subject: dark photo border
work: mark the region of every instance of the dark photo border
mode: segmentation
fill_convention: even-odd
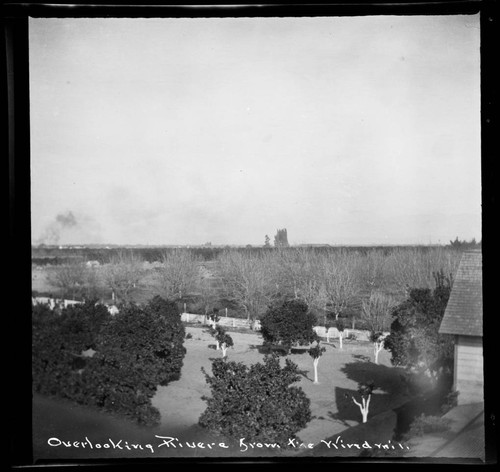
[[[483,258],[484,324],[485,414],[486,464],[496,464],[497,431],[496,427],[497,405],[495,343],[497,308],[492,302],[498,255],[498,232],[496,222],[498,218],[496,162],[499,156],[498,141],[498,86],[500,82],[497,64],[500,25],[497,0],[431,1],[410,2],[357,1],[304,4],[256,4],[207,6],[151,4],[147,6],[110,2],[102,3],[31,3],[11,2],[2,4],[3,33],[2,62],[4,66],[2,104],[4,116],[5,158],[9,180],[9,238],[7,250],[8,285],[6,296],[4,339],[8,341],[5,358],[9,374],[4,386],[8,391],[7,403],[3,405],[8,411],[9,458],[11,468],[32,469],[79,465],[110,469],[163,467],[167,465],[226,465],[239,467],[243,465],[303,465],[314,461],[310,458],[242,459],[152,459],[147,461],[130,459],[77,463],[33,464],[31,441],[31,316],[30,298],[31,294],[30,178],[30,123],[28,17],[76,18],[81,17],[120,17],[124,18],[183,17],[205,18],[218,17],[276,17],[394,15],[444,15],[480,13],[481,31],[481,114],[483,227],[482,244]],[[377,462],[376,459],[356,459],[316,458],[314,462],[321,466],[331,463]],[[409,461],[395,459],[390,465],[402,464]],[[449,462],[435,459],[435,463]]]

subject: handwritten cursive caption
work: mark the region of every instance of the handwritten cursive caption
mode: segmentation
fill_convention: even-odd
[[[109,438],[105,441],[97,442],[93,441],[86,437],[82,440],[70,440],[53,437],[49,438],[47,442],[50,447],[73,448],[81,448],[91,450],[100,450],[105,449],[112,450],[135,451],[148,451],[153,454],[158,451],[168,449],[205,449],[209,450],[224,449],[228,449],[231,447],[223,442],[204,442],[182,441],[175,437],[163,436],[155,435],[155,440],[150,443],[137,443],[131,442],[121,439],[113,439]],[[409,447],[398,442],[393,442],[390,440],[384,443],[371,443],[367,441],[360,443],[344,442],[340,435],[334,440],[322,440],[317,444],[302,442],[294,438],[288,440],[286,446],[271,442],[255,442],[247,441],[246,438],[240,438],[238,444],[238,452],[244,453],[250,451],[260,449],[279,449],[283,448],[294,449],[312,449],[322,446],[326,446],[326,448],[339,450],[344,449],[371,450],[402,450],[409,449]]]

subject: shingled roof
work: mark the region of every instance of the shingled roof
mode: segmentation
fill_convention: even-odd
[[[483,314],[482,289],[482,253],[479,251],[469,251],[464,253],[461,260],[456,274],[448,303],[440,327],[439,332],[443,334],[465,335],[472,336],[483,336],[483,326],[482,322]]]

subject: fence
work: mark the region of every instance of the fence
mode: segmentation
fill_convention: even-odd
[[[65,308],[83,303],[82,301],[63,299],[59,299],[47,297],[32,297],[32,303],[35,305],[44,304],[49,306],[52,310],[57,307],[58,308]],[[109,312],[113,315],[117,314],[119,310],[115,305],[109,305],[105,304],[105,305]]]
[[[235,328],[244,328],[251,329],[256,331],[260,331],[260,322],[261,321],[257,320],[253,322],[249,320],[245,319],[236,318],[228,317],[220,317],[217,323],[218,325],[223,326]],[[204,324],[209,324],[210,321],[206,315],[194,314],[185,312],[181,314],[181,320],[185,322]]]
[[[217,323],[218,325],[233,328],[244,328],[256,331],[260,331],[261,327],[259,320],[252,321],[245,319],[221,316]],[[65,308],[71,305],[81,304],[83,302],[72,300],[56,299],[45,297],[32,297],[33,304],[47,304],[52,310],[56,307]],[[189,323],[197,323],[203,325],[208,325],[210,321],[206,315],[183,312],[181,315],[181,321]],[[370,341],[370,332],[366,330],[344,329],[344,339],[350,336],[354,336],[356,340],[363,341]],[[321,337],[327,338],[327,332],[325,327],[321,326],[316,326],[312,329]],[[334,326],[328,329],[328,338],[339,339],[339,331]],[[118,312],[118,308],[113,305],[106,305],[110,313],[114,315]]]
[[[74,305],[83,303],[81,301],[62,299],[58,299],[46,297],[32,297],[32,302],[34,305],[43,304],[48,305],[52,310],[56,307],[63,308]]]
[[[220,317],[217,323],[217,325],[235,328],[244,328],[251,329],[255,331],[260,331],[261,327],[259,319],[253,322],[249,320],[229,317]],[[181,314],[181,319],[183,322],[196,323],[204,325],[210,324],[210,321],[208,317],[204,315],[188,313],[185,312]],[[348,329],[344,330],[343,338],[352,337],[360,341],[370,341],[370,332],[366,330]],[[321,326],[316,326],[312,329],[318,334],[318,336],[326,338],[327,334],[325,327]],[[333,338],[331,339],[339,338],[339,331],[334,327],[328,329],[328,337]]]
[[[366,330],[348,329],[343,330],[343,339],[353,337],[357,340],[362,341],[370,341],[370,332]],[[339,339],[339,332],[337,328],[333,327],[328,329],[328,337],[326,328],[322,326],[317,326],[313,328],[316,333],[321,337],[327,337],[335,339],[335,338]]]

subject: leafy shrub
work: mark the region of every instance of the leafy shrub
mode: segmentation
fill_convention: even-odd
[[[278,356],[264,356],[264,363],[253,364],[249,367],[242,363],[224,361],[223,359],[217,359],[212,362],[212,377],[202,368],[211,391],[212,397],[202,397],[207,403],[207,408],[199,419],[199,425],[231,438],[245,438],[250,441],[268,441],[284,445],[311,420],[310,401],[301,388],[291,385],[299,380],[297,365],[287,359],[284,368],[280,366]]]
[[[87,368],[82,371],[81,378],[79,396],[74,398],[80,403],[97,406],[111,412],[119,413],[136,421],[140,424],[149,425],[156,425],[160,419],[159,411],[151,405],[150,401],[156,390],[157,383],[137,366],[134,369],[126,354],[121,355],[120,351],[114,351],[115,356],[108,351],[103,354],[99,351],[93,357],[88,360]]]
[[[317,359],[321,357],[322,355],[326,350],[326,348],[324,347],[319,347],[321,346],[319,340],[316,345],[312,347],[308,350],[309,355],[314,359]]]
[[[33,387],[36,392],[51,395],[58,395],[64,398],[73,398],[78,387],[78,379],[74,374],[85,366],[86,361],[82,356],[82,351],[91,348],[95,349],[97,333],[110,317],[109,313],[105,306],[90,301],[83,304],[67,307],[60,311],[52,310],[46,305],[34,305],[32,309],[32,369]]]
[[[175,305],[159,297],[155,297],[142,309],[133,304],[123,306],[119,314],[112,317],[105,307],[91,302],[62,310],[60,317],[50,313],[44,308],[33,307],[33,383],[35,391],[71,399],[81,404],[94,405],[110,411],[120,412],[145,424],[156,424],[161,416],[150,402],[158,384],[163,385],[179,378],[185,353],[183,344],[185,332]],[[95,351],[92,357],[83,356],[81,352],[90,348]]]
[[[79,353],[83,350],[91,348],[96,349],[96,338],[102,327],[110,318],[110,314],[105,306],[97,303],[94,299],[81,304],[70,306],[62,310],[58,323],[61,330],[60,334],[66,346]]]
[[[156,296],[151,302],[142,309],[132,303],[128,305],[104,327],[99,336],[99,346],[97,355],[105,360],[108,366],[116,366],[120,369],[128,370],[130,375],[138,375],[135,386],[139,390],[149,392],[159,384],[164,385],[171,381],[179,378],[186,350],[183,345],[185,331],[180,319],[180,315],[172,309],[170,303]]]
[[[412,423],[409,430],[406,434],[404,439],[407,440],[414,437],[420,437],[424,435],[439,432],[443,432],[449,430],[452,421],[447,418],[442,417],[438,416],[427,416],[423,414],[416,418]]]
[[[151,340],[156,342],[155,354],[157,358],[161,360],[160,377],[159,384],[163,386],[173,380],[177,380],[180,376],[181,371],[186,350],[183,345],[183,341],[185,336],[185,329],[175,303],[164,299],[159,296],[155,296],[147,305],[143,310],[155,319],[154,325],[158,332],[154,334],[150,331]],[[155,320],[157,316],[160,320]]]
[[[261,320],[261,331],[265,344],[281,344],[288,351],[293,344],[305,345],[319,339],[313,328],[316,322],[315,316],[309,311],[306,303],[300,300],[286,300],[281,304],[270,307]]]
[[[410,290],[408,299],[397,306],[392,313],[393,318],[390,335],[385,338],[385,347],[392,355],[391,360],[393,365],[417,369],[431,373],[436,378],[440,372],[442,377],[451,376],[453,368],[454,346],[452,335],[439,334],[439,329],[448,301],[451,292],[452,278],[445,276],[442,270],[433,274],[437,285],[434,290],[423,288]]]
[[[221,348],[223,352],[223,357],[227,356],[226,355],[227,349],[233,346],[234,346],[234,342],[231,336],[227,333],[225,329],[217,325],[215,338]]]

